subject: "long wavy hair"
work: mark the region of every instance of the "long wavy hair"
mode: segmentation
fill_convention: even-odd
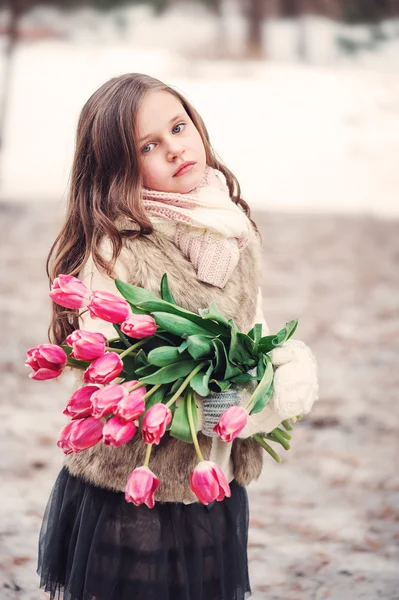
[[[121,251],[124,237],[135,237],[151,234],[153,227],[145,212],[141,199],[142,177],[139,158],[136,119],[137,112],[147,92],[154,90],[168,91],[178,98],[200,134],[205,148],[207,165],[218,170],[224,174],[232,201],[241,206],[258,233],[258,228],[250,216],[250,207],[241,197],[240,186],[235,176],[218,158],[210,143],[208,132],[202,119],[196,110],[178,91],[158,80],[144,74],[132,73],[113,78],[105,83],[91,96],[82,109],[78,123],[75,148],[65,220],[60,232],[51,247],[46,264],[50,287],[57,276],[63,274],[78,276],[90,253],[97,268],[113,278],[115,262]],[[51,320],[48,332],[49,340],[60,345],[72,331],[78,328],[78,311],[67,309],[53,303]],[[141,229],[119,231],[115,224],[116,218],[123,215],[138,224]],[[109,237],[113,250],[112,259],[108,262],[100,255],[99,246],[104,237]]]

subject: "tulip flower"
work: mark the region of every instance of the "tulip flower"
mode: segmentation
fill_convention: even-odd
[[[172,414],[169,408],[165,405],[161,403],[156,403],[148,410],[143,419],[142,426],[142,437],[145,443],[158,445],[162,436],[163,436],[166,430],[166,426],[172,421]]]
[[[61,430],[59,439],[57,442],[57,446],[61,448],[67,454],[80,452],[97,444],[102,438],[103,422],[91,417],[71,421]]]
[[[138,339],[142,339],[153,335],[157,329],[156,323],[154,319],[151,315],[139,314],[133,314],[121,324],[121,331],[128,336],[132,338]]]
[[[160,484],[160,480],[155,475],[147,466],[140,466],[130,473],[125,490],[125,498],[126,502],[131,502],[137,506],[144,503],[150,508],[153,508],[155,503],[154,498],[154,494]]]
[[[80,388],[71,396],[63,413],[64,414],[74,419],[86,417],[92,415],[92,410],[91,397],[93,393],[100,389],[99,386],[93,385],[88,385]]]
[[[103,356],[93,361],[89,367],[85,371],[83,376],[85,383],[94,383],[105,384],[110,382],[118,376],[123,371],[123,362],[117,353],[111,352],[106,352]]]
[[[127,395],[127,391],[120,384],[115,384],[106,386],[94,392],[91,397],[92,415],[96,418],[100,418],[114,413],[120,401]]]
[[[190,476],[190,490],[197,496],[201,503],[207,504],[215,500],[222,501],[226,495],[226,497],[231,497],[231,490],[223,472],[219,466],[215,462],[209,461],[201,461],[192,472]]]
[[[125,444],[133,438],[136,432],[136,425],[131,421],[127,422],[117,416],[115,416],[107,421],[103,428],[103,440],[104,444],[116,447]]]
[[[54,279],[51,290],[49,294],[54,302],[64,307],[72,309],[78,309],[84,307],[88,303],[91,292],[84,283],[77,278],[69,275],[62,274]]]
[[[224,442],[231,442],[242,431],[246,424],[248,419],[248,414],[244,407],[238,406],[231,406],[223,413],[218,423],[213,427],[213,431],[215,431]]]
[[[27,358],[24,365],[31,367],[35,371],[28,376],[35,380],[48,380],[58,377],[62,372],[67,362],[67,356],[64,350],[60,347],[54,344],[42,344],[37,347],[32,348],[27,351]]]
[[[127,319],[131,313],[130,306],[126,300],[112,293],[104,291],[94,291],[91,296],[88,307],[91,318],[99,318],[108,322],[115,323],[121,323]]]
[[[72,346],[73,350],[70,356],[75,359],[85,361],[91,361],[104,355],[105,352],[106,340],[105,336],[101,333],[95,333],[82,330],[76,330],[66,338],[66,344]]]
[[[145,398],[146,390],[145,386],[140,386],[140,387],[125,395],[118,404],[114,413],[123,419],[123,420],[128,421],[137,419],[145,410]],[[128,381],[120,385],[127,390],[139,381]]]

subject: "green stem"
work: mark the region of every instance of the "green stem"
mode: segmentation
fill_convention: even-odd
[[[158,385],[154,385],[144,396],[144,399],[147,400],[156,390],[160,388],[162,384],[156,384]]]
[[[282,424],[284,428],[288,431],[291,431],[293,428],[289,422],[288,420],[284,420],[283,422],[282,420]]]
[[[253,437],[257,443],[258,443],[268,452],[270,456],[276,460],[276,462],[281,463],[283,459],[279,456],[261,436],[257,434],[256,433]]]
[[[290,446],[285,438],[281,435],[281,431],[277,428],[271,432],[271,435],[282,445],[285,450],[289,450],[290,448]]]
[[[149,463],[149,461],[152,449],[152,444],[148,444],[147,446],[145,458],[144,462],[144,466],[148,467]]]
[[[187,394],[185,396],[182,401],[187,403],[187,411],[190,429],[191,434],[194,446],[198,457],[200,462],[204,460],[198,441],[197,435],[195,429],[192,408],[192,402],[194,402],[194,396],[192,390],[188,390]]]
[[[292,438],[292,436],[285,431],[279,428],[275,428],[280,432],[278,433],[286,439],[286,440],[290,441]]]
[[[170,407],[177,399],[186,388],[193,377],[200,371],[203,366],[207,364],[207,362],[202,362],[189,374],[175,393],[172,397],[166,404],[167,407]]]
[[[112,338],[111,338],[107,340],[109,344],[110,343],[120,341],[119,335],[118,337]]]
[[[107,351],[113,352],[118,354],[122,354],[124,351],[125,350],[113,348],[108,346],[106,346],[105,349]]]
[[[133,351],[146,343],[147,339],[146,337],[145,339],[141,340],[135,344],[134,344],[125,350],[120,354],[120,358],[122,359],[127,355]]]

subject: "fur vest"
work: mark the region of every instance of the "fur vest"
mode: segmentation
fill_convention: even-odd
[[[258,235],[251,227],[250,243],[240,252],[240,259],[231,276],[223,289],[198,280],[193,266],[169,239],[157,232],[133,240],[125,239],[124,244],[129,257],[129,283],[142,287],[159,296],[162,275],[167,272],[170,289],[177,303],[184,308],[193,312],[206,308],[213,300],[228,318],[233,318],[238,328],[246,332],[253,326],[255,318],[257,293],[260,279],[261,247]],[[116,448],[99,444],[82,452],[66,456],[65,465],[71,474],[82,478],[89,483],[115,491],[124,491],[128,476],[132,470],[144,463],[146,446],[139,436],[135,436],[129,443]],[[191,502],[197,500],[189,488],[190,474],[198,462],[194,446],[173,438],[166,432],[159,445],[153,445],[149,466],[161,481],[154,499],[159,502]],[[242,439],[235,438],[232,445],[232,455],[234,479],[241,485],[245,486],[260,475],[263,463],[263,450],[252,438]],[[198,440],[204,459],[208,461],[213,439],[198,432]]]

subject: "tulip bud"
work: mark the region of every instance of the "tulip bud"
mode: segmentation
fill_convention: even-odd
[[[85,284],[75,277],[68,275],[62,274],[54,279],[51,290],[49,294],[53,301],[61,306],[72,309],[78,309],[86,306],[90,296],[90,291]]]
[[[130,473],[125,490],[125,498],[126,502],[131,502],[137,506],[144,503],[150,508],[153,508],[155,503],[154,498],[154,494],[160,484],[160,480],[155,475],[147,466],[140,466]]]
[[[109,292],[99,290],[92,293],[88,307],[91,318],[99,318],[108,322],[120,324],[127,319],[131,312],[130,306],[127,301],[120,297]]]
[[[91,416],[92,412],[91,395],[92,397],[93,393],[100,389],[97,385],[88,385],[80,388],[71,396],[63,413],[73,419],[81,418]]]
[[[224,442],[230,442],[239,435],[239,434],[244,428],[248,419],[248,414],[244,407],[238,406],[231,406],[223,413],[218,423],[213,427],[213,431],[215,431]]]
[[[148,410],[143,419],[142,426],[142,437],[145,443],[158,445],[162,436],[164,435],[167,425],[172,421],[172,414],[169,408],[165,405],[161,403],[156,403]]]
[[[27,357],[25,364],[33,369],[34,373],[30,373],[30,378],[37,380],[46,380],[58,377],[62,372],[67,362],[67,356],[64,350],[60,347],[54,344],[42,344],[37,347],[29,349],[27,352]]]
[[[123,362],[117,353],[111,352],[106,352],[103,356],[93,361],[89,367],[85,371],[83,376],[85,383],[94,383],[105,384],[110,382],[118,376],[123,371]]]
[[[157,329],[156,323],[154,319],[151,315],[139,314],[133,314],[121,324],[121,331],[129,337],[137,339],[142,339],[153,335]]]
[[[197,496],[201,503],[207,504],[215,500],[222,501],[226,495],[226,497],[231,497],[231,490],[223,472],[219,466],[215,462],[209,461],[201,461],[192,472],[190,478],[190,490]]]
[[[91,397],[92,415],[96,418],[100,418],[111,414],[115,412],[119,402],[127,395],[127,391],[119,384],[112,384],[97,390]]]
[[[76,330],[66,338],[66,344],[72,346],[73,350],[70,356],[76,360],[91,361],[104,355],[105,352],[106,340],[105,336],[101,333],[95,333],[82,330]]]
[[[125,395],[118,404],[115,411],[116,415],[120,416],[123,420],[128,421],[137,419],[145,410],[145,398],[146,390],[145,386],[140,386],[140,387]],[[127,390],[139,381],[128,381],[120,385]]]
[[[127,422],[121,419],[117,415],[108,420],[103,429],[103,440],[104,444],[116,447],[124,444],[131,440],[136,432],[136,425],[131,421]]]
[[[75,453],[80,452],[97,444],[102,438],[103,422],[91,417],[81,419],[72,421],[65,426],[62,430],[57,445],[62,448],[65,454]]]

